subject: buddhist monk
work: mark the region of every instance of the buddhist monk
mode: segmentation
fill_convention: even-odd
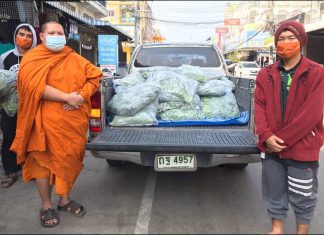
[[[79,55],[67,46],[63,28],[59,23],[51,21],[42,25],[40,36],[42,43],[32,50],[25,54],[21,62],[18,77],[18,110],[16,136],[10,150],[17,153],[17,163],[22,165],[24,182],[34,181],[42,202],[40,213],[41,226],[52,227],[59,225],[59,218],[52,204],[51,196],[52,188],[55,184],[55,193],[59,196],[57,209],[78,216],[83,216],[86,211],[82,205],[70,199],[69,195],[74,184],[82,169],[91,107],[90,98],[97,90],[102,74],[100,70],[84,58]]]

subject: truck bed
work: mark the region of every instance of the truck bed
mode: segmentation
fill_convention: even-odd
[[[108,151],[146,152],[156,151],[157,152],[195,152],[218,153],[232,153],[249,154],[258,153],[255,136],[248,129],[238,129],[202,128],[167,128],[163,127],[151,128],[135,128],[131,127],[115,128],[107,127],[102,133],[89,143],[87,145],[87,149],[91,150]]]
[[[178,127],[111,127],[107,126],[100,134],[93,139],[87,145],[87,150],[108,151],[135,152],[200,152],[211,153],[242,154],[254,154],[259,152],[256,146],[256,137],[251,131],[251,121],[247,124],[242,126],[238,125],[214,126],[200,126]],[[236,85],[235,94],[240,111],[251,111],[251,103],[252,91],[254,84],[252,80],[233,77],[229,77]],[[108,101],[111,97],[111,82],[108,82],[107,88],[108,92]]]

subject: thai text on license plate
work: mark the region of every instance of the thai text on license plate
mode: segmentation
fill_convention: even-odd
[[[193,154],[157,154],[155,157],[155,170],[160,171],[170,171],[174,170],[185,171],[193,171],[197,169],[197,163],[196,156]]]

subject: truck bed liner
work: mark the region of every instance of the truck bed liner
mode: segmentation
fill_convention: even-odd
[[[249,129],[218,129],[212,128],[208,129],[192,128],[123,128],[114,128],[108,127],[88,144],[87,145],[88,150],[108,151],[147,152],[196,152],[219,153],[233,154],[237,153],[244,154],[249,154],[260,153],[256,146],[256,138]]]

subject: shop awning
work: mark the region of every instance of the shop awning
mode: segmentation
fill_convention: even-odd
[[[318,31],[318,33],[319,33],[324,31],[324,19],[319,21],[318,21],[307,24],[304,25],[305,29],[305,30],[307,33],[312,32]]]
[[[92,20],[84,17],[76,12],[73,11],[69,9],[64,6],[58,1],[45,1],[47,4],[58,9],[59,9],[64,12],[78,20],[88,25],[93,26],[98,28],[105,33],[114,35],[118,35],[121,41],[129,41],[133,38],[126,33],[110,24],[110,23],[106,21],[96,20]]]
[[[108,22],[107,21],[95,20],[93,25],[99,28],[103,31],[108,34],[117,35],[119,35],[121,41],[131,41],[132,39],[132,37],[125,32],[112,25]]]

